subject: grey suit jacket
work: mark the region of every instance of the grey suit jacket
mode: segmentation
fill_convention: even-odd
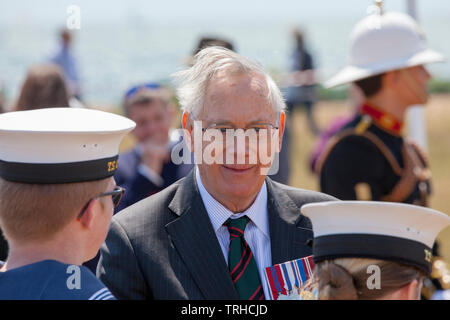
[[[107,238],[101,249],[101,256],[96,274],[118,299],[218,299],[227,300],[239,298],[232,281],[222,251],[197,187],[194,172],[160,192],[145,199],[125,209],[113,217]],[[272,265],[312,254],[311,244],[313,237],[311,221],[300,213],[300,208],[303,204],[312,202],[336,200],[332,197],[321,193],[294,188],[274,182],[270,178],[266,178],[268,194],[268,208],[271,245]]]

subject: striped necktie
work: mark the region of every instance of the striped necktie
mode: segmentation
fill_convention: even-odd
[[[252,252],[248,244],[244,238],[244,231],[249,219],[246,215],[242,217],[237,219],[229,219],[225,222],[225,226],[227,226],[230,236],[230,242],[228,256],[228,265],[231,277],[241,300],[264,300],[264,293],[258,271],[257,265]]]

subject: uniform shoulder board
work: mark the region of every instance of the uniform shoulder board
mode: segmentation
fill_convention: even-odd
[[[372,121],[371,117],[367,115],[363,115],[361,118],[360,122],[357,124],[354,130],[354,132],[358,135],[360,135],[364,133],[370,126],[372,122]]]
[[[356,196],[356,199],[360,201],[370,201],[373,199],[370,185],[367,183],[360,182],[362,183],[357,183],[354,188]]]

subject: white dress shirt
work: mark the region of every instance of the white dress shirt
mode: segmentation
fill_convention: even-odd
[[[265,268],[271,266],[271,253],[270,238],[268,220],[267,197],[267,189],[265,181],[254,202],[248,209],[241,213],[234,214],[211,196],[202,183],[198,168],[196,168],[196,179],[200,194],[205,207],[210,219],[219,242],[226,262],[228,263],[228,252],[230,237],[227,227],[223,225],[229,218],[234,219],[246,216],[250,219],[244,232],[244,237],[251,249],[255,259],[266,299],[270,299],[269,288],[265,280]]]

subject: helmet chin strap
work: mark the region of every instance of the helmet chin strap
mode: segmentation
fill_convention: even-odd
[[[424,104],[428,100],[428,96],[421,87],[417,80],[413,77],[411,75],[408,69],[401,69],[400,71],[403,75],[410,92],[420,100],[419,104]]]

